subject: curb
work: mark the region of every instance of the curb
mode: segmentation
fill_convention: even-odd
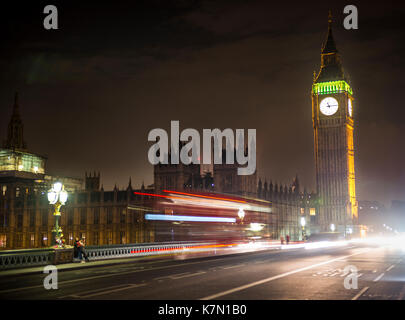
[[[114,262],[115,259],[103,260],[107,263],[97,264],[90,264],[77,262],[78,266],[73,266],[61,269],[58,269],[58,272],[77,270],[117,265],[121,265],[128,264],[136,262],[142,262],[153,259],[154,261],[162,260],[168,256],[178,255],[180,253],[171,253],[171,254],[136,257],[121,258],[127,261],[118,261]],[[218,258],[219,256],[236,255],[243,255],[247,253],[255,253],[265,251],[280,251],[280,248],[267,248],[262,250],[256,251],[240,252],[219,254],[214,256],[205,256],[191,257],[186,260]],[[37,266],[38,270],[32,271],[23,272],[14,274],[6,274],[2,275],[0,271],[0,279],[6,277],[11,277],[9,276],[17,277],[36,274],[41,273],[42,275],[43,266]],[[13,270],[24,270],[25,268],[19,269],[10,269]],[[92,262],[98,262],[96,260]],[[61,266],[65,264],[60,264]],[[107,262],[112,261],[109,263]]]

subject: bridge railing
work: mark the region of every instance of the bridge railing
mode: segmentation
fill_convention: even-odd
[[[215,247],[214,242],[164,242],[162,243],[154,243],[132,244],[93,246],[86,246],[85,248],[90,260],[103,260],[119,258],[156,255],[183,252],[188,249],[199,250],[203,250],[207,248]],[[40,248],[38,249],[6,250],[0,252],[0,270],[47,265],[74,262],[74,248]]]
[[[10,269],[23,267],[38,266],[53,264],[55,254],[53,249],[48,248],[46,249],[38,249],[16,250],[8,250],[0,252],[0,270],[5,269]]]
[[[213,244],[213,242],[169,242],[167,243],[157,243],[137,244],[119,245],[97,246],[88,246],[85,248],[90,260],[99,260],[129,257],[143,256],[158,255],[182,252],[188,249],[202,249]]]

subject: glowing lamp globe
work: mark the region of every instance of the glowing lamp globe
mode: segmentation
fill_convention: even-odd
[[[238,212],[238,217],[241,219],[243,219],[245,215],[245,213],[243,209],[244,208],[240,208]]]
[[[62,189],[62,183],[58,182],[56,182],[53,187],[54,191],[57,193],[59,193]]]
[[[63,204],[65,204],[65,201],[66,203],[68,197],[68,193],[64,190],[62,190],[59,195],[60,202]]]
[[[52,190],[48,192],[48,200],[50,203],[51,204],[55,204],[57,201],[57,193],[54,191]]]

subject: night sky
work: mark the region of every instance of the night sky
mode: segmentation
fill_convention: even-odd
[[[130,175],[134,187],[153,183],[153,169],[146,158],[150,144],[147,140],[148,131],[155,128],[170,129],[170,120],[179,120],[181,129],[192,127],[202,133],[203,128],[257,128],[258,176],[279,183],[289,183],[297,173],[307,190],[315,190],[315,175],[310,93],[314,71],[320,68],[320,49],[326,35],[328,10],[333,10],[335,42],[341,55],[345,71],[350,77],[354,93],[356,183],[358,200],[378,200],[389,206],[391,199],[405,200],[405,163],[404,44],[404,30],[399,23],[405,12],[405,5],[399,1],[299,1],[295,6],[293,1],[201,1],[194,0],[129,2],[63,1],[18,1],[1,11],[0,138],[4,140],[16,90],[20,96],[20,107],[28,150],[48,156],[48,173],[84,178],[85,171],[100,171],[104,189],[112,189],[115,183],[121,188],[126,187]],[[59,30],[46,31],[43,27],[43,9],[46,4],[55,4],[59,11]],[[343,29],[343,7],[348,4],[357,5],[359,12],[359,30]]]

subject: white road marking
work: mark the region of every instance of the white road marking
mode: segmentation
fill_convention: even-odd
[[[178,276],[171,276],[172,279],[179,279],[187,277],[195,276],[197,275],[204,274],[207,272],[203,271],[199,271],[201,272],[197,272],[195,273],[189,274]]]
[[[252,287],[272,281],[300,272],[308,270],[324,265],[340,260],[344,259],[370,251],[372,249],[367,249],[360,252],[353,254],[337,258],[305,267],[284,273],[257,281],[241,286],[215,294],[205,297],[198,299],[201,300],[209,300],[224,296],[236,292]]]
[[[394,268],[395,266],[396,265],[391,265],[387,270],[386,268],[386,272],[387,272]]]
[[[199,271],[201,272],[192,273],[188,272],[171,275],[166,276],[162,277],[155,278],[152,280],[156,280],[161,281],[165,279],[172,279],[174,280],[189,277],[198,275],[206,273],[205,271]]]
[[[364,293],[370,288],[368,287],[366,287],[362,289],[357,295],[352,298],[352,300],[356,300]]]
[[[240,267],[246,265],[244,264],[239,264],[237,265],[230,266],[224,267],[221,268],[223,269],[230,269]]]
[[[161,277],[154,278],[153,280],[161,280],[174,277],[175,276],[180,276],[189,274],[189,272],[185,272],[183,273],[176,274],[172,275],[169,275]]]
[[[376,282],[379,281],[385,274],[386,273],[381,273],[383,274],[380,274],[377,278],[372,281]]]
[[[81,298],[87,298],[96,296],[103,295],[116,292],[122,291],[134,288],[145,286],[147,284],[129,284],[124,287],[112,289],[108,290],[104,290],[93,293],[87,294],[70,295],[70,297]]]

